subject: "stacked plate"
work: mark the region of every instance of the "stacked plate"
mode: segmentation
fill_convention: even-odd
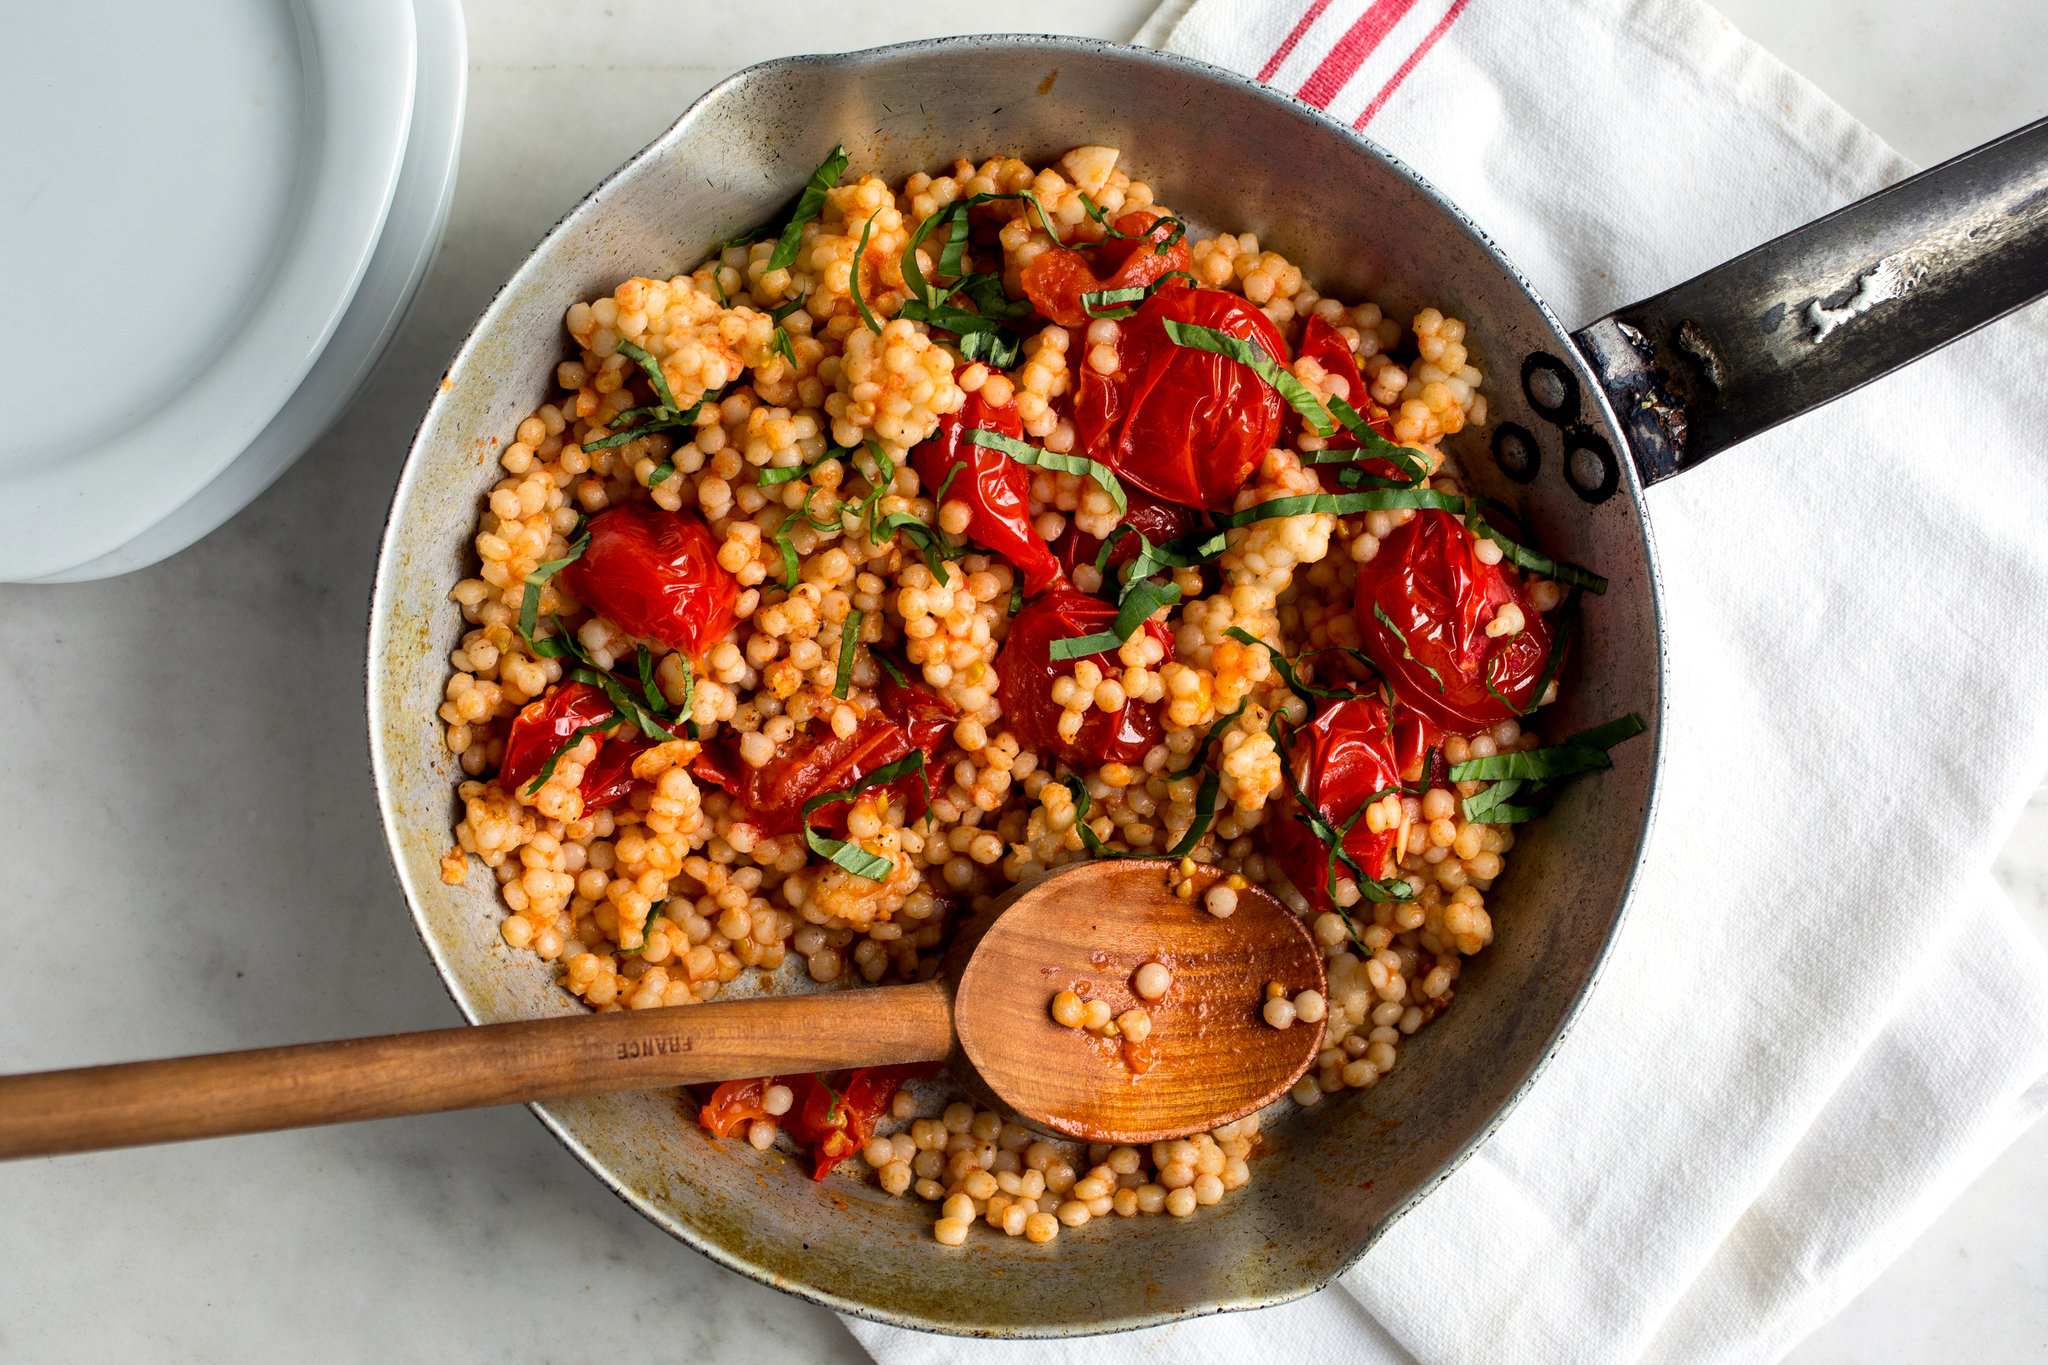
[[[0,125],[11,130],[0,208],[0,370],[45,395],[46,417],[0,427],[0,581],[80,582],[140,569],[186,547],[244,508],[310,446],[350,401],[402,319],[439,244],[452,191],[466,85],[466,45],[459,0],[209,0],[203,5],[163,5],[160,0],[80,0],[22,10],[8,26],[13,75],[0,85]],[[91,98],[79,99],[75,82],[81,60],[93,68]]]

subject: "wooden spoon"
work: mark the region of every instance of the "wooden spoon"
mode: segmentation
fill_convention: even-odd
[[[1320,956],[1300,921],[1265,891],[1246,886],[1227,920],[1206,913],[1201,900],[1219,874],[1198,867],[1190,899],[1175,895],[1175,866],[1160,860],[1077,863],[1012,896],[955,948],[950,980],[587,1015],[0,1077],[0,1159],[66,1153],[633,1089],[946,1059],[1029,1122],[1068,1136],[1099,1142],[1152,1142],[1214,1128],[1271,1103],[1303,1073],[1320,1045],[1321,1023],[1274,1029],[1260,1016],[1271,981],[1290,995],[1325,986]],[[1049,1007],[1056,992],[1069,989],[1118,1013],[1145,1004],[1152,1030],[1142,1046],[1055,1023]],[[1149,961],[1165,965],[1172,979],[1162,999],[1140,1001],[1132,978]]]

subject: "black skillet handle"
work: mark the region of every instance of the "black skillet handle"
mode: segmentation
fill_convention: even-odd
[[[1573,334],[1626,429],[1644,485],[1657,482],[1792,417],[1836,399],[2048,293],[2048,119],[2043,119],[1760,246],[1673,289],[1618,310]]]

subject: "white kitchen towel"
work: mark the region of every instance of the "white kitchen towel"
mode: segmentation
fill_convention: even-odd
[[[1330,1292],[1296,1305],[1105,1339],[976,1346],[854,1322],[852,1328],[883,1365],[974,1359],[1042,1365],[1265,1360],[1764,1361],[1776,1359],[1856,1292],[2048,1103],[2048,962],[1987,871],[2048,757],[2048,464],[2042,452],[2048,311],[2039,307],[1653,489],[1648,497],[1667,590],[1670,704],[1662,808],[1634,905],[1594,994],[1552,1065],[1493,1137]],[[1693,0],[1171,0],[1141,37],[1266,80],[1363,129],[1462,204],[1573,324],[1673,283],[1894,181],[1913,169],[1865,128]]]

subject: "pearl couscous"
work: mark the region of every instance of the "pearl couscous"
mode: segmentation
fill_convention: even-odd
[[[692,1005],[757,972],[854,985],[932,976],[951,927],[1009,890],[1072,861],[1129,851],[1226,869],[1201,906],[1228,918],[1246,885],[1268,887],[1305,918],[1326,956],[1327,989],[1251,1002],[1274,1027],[1321,1027],[1321,1051],[1291,1095],[1302,1105],[1375,1084],[1456,994],[1462,963],[1493,939],[1488,894],[1548,778],[1586,769],[1617,731],[1542,746],[1529,715],[1555,694],[1577,588],[1598,580],[1514,543],[1462,488],[1439,442],[1488,418],[1483,381],[1459,318],[1322,295],[1297,266],[1250,234],[1196,235],[1108,147],[1088,146],[1043,167],[1001,156],[890,184],[829,159],[777,237],[729,243],[686,274],[632,279],[569,308],[556,386],[511,432],[474,538],[477,570],[451,589],[465,622],[439,714],[463,781],[446,879],[495,878],[505,943],[555,964],[562,987],[596,1011]],[[1191,1216],[1249,1180],[1260,1118],[1144,1149],[1060,1143],[964,1101],[924,1110],[894,1069],[728,1083],[705,1103],[703,1122],[719,1135],[807,1151],[820,1177],[850,1157],[887,1193],[930,1201],[936,1241],[957,1247],[986,1231],[1045,1243],[1098,1217]],[[1060,993],[1048,1023],[1147,1038],[1151,1016]],[[1168,968],[1148,962],[1134,980],[1144,1002],[1172,988]]]

